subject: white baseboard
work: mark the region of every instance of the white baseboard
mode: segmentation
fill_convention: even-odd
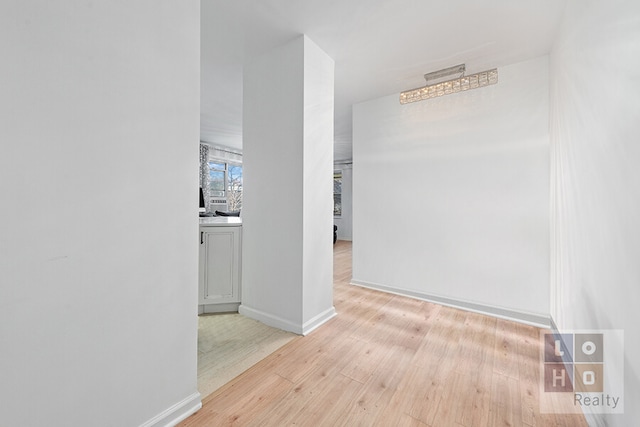
[[[332,307],[319,315],[301,325],[266,312],[249,307],[243,304],[241,304],[238,309],[239,313],[255,320],[257,320],[269,326],[274,327],[300,335],[306,335],[336,315],[335,308]]]
[[[321,313],[316,316],[303,324],[302,331],[303,329],[302,335],[306,335],[308,334],[329,320],[337,315],[334,307],[333,306]]]
[[[510,320],[529,325],[542,328],[549,328],[550,324],[550,316],[483,304],[452,298],[435,295],[409,290],[395,288],[379,284],[365,282],[363,281],[352,280],[351,284],[367,288],[409,297],[435,303],[442,305],[491,316],[503,319]]]
[[[240,303],[224,303],[220,304],[207,304],[198,306],[198,314],[202,314],[225,313],[237,313]]]
[[[245,316],[261,322],[269,326],[302,335],[302,326],[294,323],[290,321],[263,311],[249,307],[244,304],[241,304],[238,309],[239,313]]]
[[[139,427],[172,427],[178,424],[202,408],[201,396],[199,392],[196,392],[167,409],[153,418],[144,423]]]

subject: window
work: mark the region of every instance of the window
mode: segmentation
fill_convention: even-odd
[[[242,165],[233,164],[227,163],[227,198],[229,210],[234,211],[240,210],[242,206],[242,188],[243,180]]]
[[[225,178],[226,164],[210,161],[208,162],[209,168],[209,177],[210,197],[221,198],[225,197]]]
[[[227,200],[228,210],[233,211],[241,210],[242,204],[242,165],[238,164],[234,164],[219,160],[208,160],[209,174],[209,195],[212,200],[223,198]]]
[[[334,216],[341,216],[342,212],[341,198],[342,194],[342,171],[334,171],[334,184],[333,188],[334,200]]]

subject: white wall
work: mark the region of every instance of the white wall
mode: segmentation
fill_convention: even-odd
[[[242,303],[239,310],[243,314],[280,328],[302,334],[308,332],[335,314],[332,296],[332,264],[333,80],[333,61],[304,35],[255,59],[244,69],[243,136],[243,228]]]
[[[342,215],[334,217],[334,223],[338,228],[338,239],[352,241],[352,194],[353,170],[351,164],[339,165],[340,164],[334,166],[334,170],[340,170],[342,173]]]
[[[0,192],[3,205],[0,243],[0,426],[118,426],[161,425],[196,408],[200,401],[196,388],[197,318],[197,220],[196,199],[199,127],[199,1],[159,2],[154,0],[94,2],[5,0],[0,15],[0,82],[0,142]]]
[[[549,310],[549,238],[548,57],[540,58],[500,68],[498,85],[401,106],[397,94],[354,105],[353,190],[353,281],[357,283],[428,298],[532,322],[545,323]]]
[[[333,304],[333,171],[334,106],[334,61],[311,40],[306,36],[302,38],[304,51],[304,98],[303,103],[304,113],[302,178],[303,182],[302,204],[303,224],[303,309],[302,318],[303,332],[308,332],[336,314]]]
[[[625,414],[594,420],[592,425],[625,426],[640,425],[640,345],[637,329],[640,319],[638,304],[640,300],[640,208],[640,129],[638,122],[640,113],[640,29],[640,3],[633,1],[569,1],[560,33],[551,54],[550,80],[551,84],[552,202],[554,220],[551,296],[551,314],[560,329],[625,329]]]

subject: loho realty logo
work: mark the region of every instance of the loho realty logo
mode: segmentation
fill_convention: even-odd
[[[579,407],[587,412],[596,413],[623,413],[622,399],[623,388],[622,381],[623,376],[611,369],[606,369],[611,361],[611,368],[622,368],[621,364],[616,362],[623,359],[623,350],[621,346],[621,331],[586,331],[580,332],[543,333],[542,337],[543,343],[543,365],[542,369],[543,389],[545,393],[572,393],[573,407]]]

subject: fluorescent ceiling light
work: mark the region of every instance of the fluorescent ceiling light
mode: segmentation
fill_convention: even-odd
[[[400,103],[405,104],[419,101],[468,90],[495,84],[498,82],[498,72],[497,68],[481,72],[467,76],[464,75],[465,69],[465,64],[461,64],[456,66],[425,74],[424,77],[426,81],[439,79],[454,74],[461,73],[460,77],[453,79],[402,92],[400,95]]]

